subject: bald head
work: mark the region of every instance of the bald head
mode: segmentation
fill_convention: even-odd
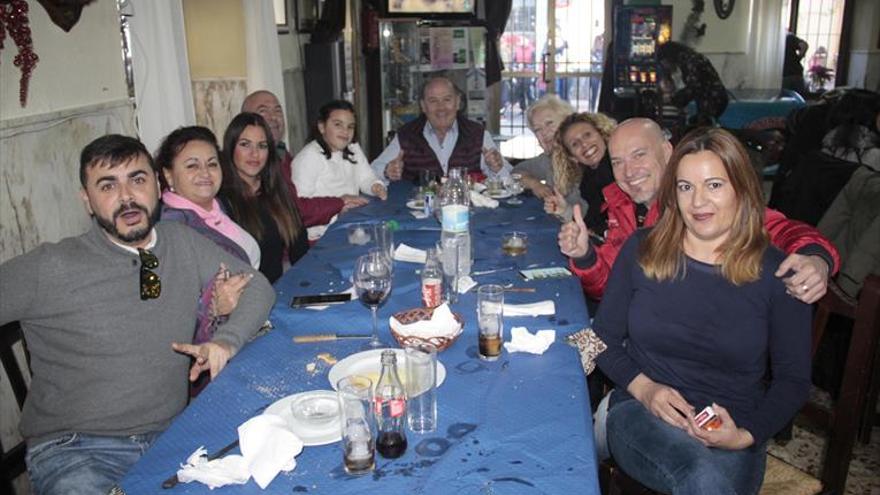
[[[619,187],[637,203],[649,206],[656,198],[661,178],[672,152],[672,147],[659,126],[653,121],[643,118],[633,118],[620,123],[611,135],[608,146],[615,180]]]
[[[285,122],[283,110],[277,98],[272,92],[265,90],[258,90],[248,95],[244,100],[241,107],[241,112],[247,112],[256,113],[262,116],[268,123],[276,142],[285,141]]]

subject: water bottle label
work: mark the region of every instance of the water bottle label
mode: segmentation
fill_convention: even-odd
[[[469,214],[468,206],[455,204],[453,205],[447,205],[442,207],[442,227],[444,231],[451,232],[464,232],[468,230]]]

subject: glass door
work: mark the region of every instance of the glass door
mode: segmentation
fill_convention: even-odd
[[[598,102],[605,43],[604,35],[605,1],[549,0],[514,0],[505,30],[500,42],[501,56],[505,66],[502,76],[499,106],[501,136],[506,139],[502,146],[502,154],[514,158],[528,158],[541,153],[537,141],[528,129],[525,110],[544,94],[552,93],[569,102],[578,111],[594,111]]]

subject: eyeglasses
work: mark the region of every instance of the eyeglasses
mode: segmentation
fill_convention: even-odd
[[[159,266],[159,260],[151,251],[144,249],[138,249],[141,263],[140,278],[140,298],[143,300],[154,299],[159,297],[161,293],[161,281],[159,276],[153,270]]]

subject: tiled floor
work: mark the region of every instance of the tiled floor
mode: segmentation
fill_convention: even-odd
[[[863,445],[857,441],[855,445],[847,479],[846,495],[880,495],[880,427],[875,426],[872,431],[871,444]],[[793,434],[793,438],[785,446],[775,445],[770,445],[769,452],[796,467],[817,477],[822,464],[822,451],[825,441],[820,431],[800,426],[796,424]]]

